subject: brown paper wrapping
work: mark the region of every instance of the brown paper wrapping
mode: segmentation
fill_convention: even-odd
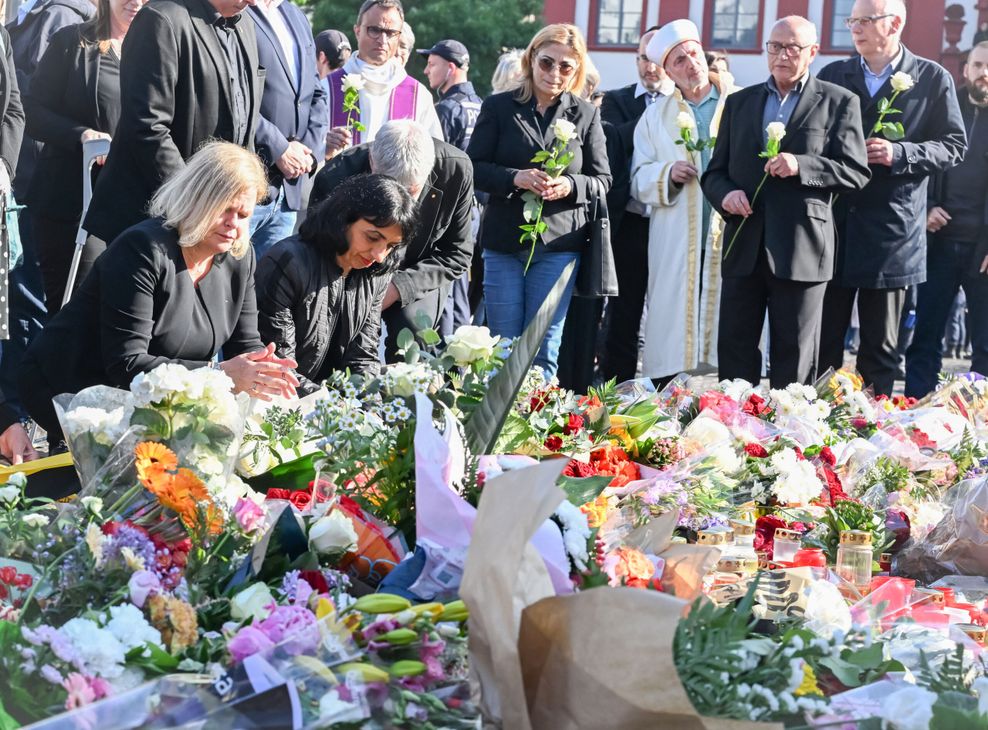
[[[542,559],[528,541],[565,496],[554,484],[565,463],[554,460],[524,470],[508,472],[484,485],[460,592],[470,609],[469,638],[471,671],[486,725],[514,730],[598,728],[681,728],[685,730],[781,730],[781,726],[700,717],[692,706],[676,674],[672,647],[677,621],[687,602],[661,593],[629,588],[600,588],[573,595],[556,597]],[[678,570],[689,570],[701,576],[704,565],[717,559],[717,548],[669,545],[672,530],[661,516],[630,535],[627,544],[661,555]],[[700,579],[691,575],[679,581],[688,594]]]

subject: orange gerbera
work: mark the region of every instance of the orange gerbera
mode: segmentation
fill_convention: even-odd
[[[655,564],[640,551],[629,547],[621,547],[616,552],[616,563],[613,568],[614,575],[624,579],[625,584],[634,587],[642,587],[655,575]]]
[[[157,442],[140,442],[135,449],[135,464],[138,476],[142,483],[153,491],[153,486],[163,481],[168,473],[174,471],[178,465],[178,459],[174,452],[164,445]]]

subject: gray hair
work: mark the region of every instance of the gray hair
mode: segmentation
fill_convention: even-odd
[[[406,44],[413,52],[415,45],[415,35],[409,23],[403,22],[401,31],[400,42]]]
[[[522,51],[518,49],[512,49],[505,52],[500,56],[491,81],[492,93],[499,93],[517,88],[521,82],[521,61]]]
[[[435,144],[428,132],[421,124],[409,119],[389,121],[381,127],[374,139],[370,144],[370,160],[372,172],[392,177],[408,190],[421,188],[427,180],[435,163]]]

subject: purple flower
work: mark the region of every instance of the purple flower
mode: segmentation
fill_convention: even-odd
[[[381,618],[374,621],[364,628],[362,632],[365,641],[371,641],[380,635],[398,628],[400,624],[392,618]]]
[[[228,643],[227,647],[235,663],[239,663],[246,657],[272,649],[275,645],[266,633],[251,624],[240,629],[237,633]]]
[[[315,615],[306,608],[296,605],[275,607],[267,618],[254,625],[276,644],[282,644],[284,649],[288,654],[293,656],[307,653],[316,647],[320,639],[320,635]]]
[[[150,538],[142,530],[127,524],[122,524],[117,527],[116,531],[107,541],[104,547],[104,560],[108,562],[115,561],[122,564],[126,562],[121,554],[121,548],[128,547],[136,557],[142,560],[146,568],[151,569],[156,565],[156,549]]]
[[[156,574],[148,570],[141,570],[133,573],[128,583],[131,602],[139,608],[143,608],[146,601],[149,596],[155,593],[161,592],[162,588],[161,582]]]
[[[43,678],[51,684],[62,685],[64,680],[60,672],[50,664],[45,664],[40,669],[40,673]]]

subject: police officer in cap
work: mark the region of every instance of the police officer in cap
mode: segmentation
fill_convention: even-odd
[[[435,106],[447,142],[465,151],[477,119],[482,101],[467,78],[469,66],[469,53],[463,44],[455,40],[441,40],[430,49],[419,49],[417,53],[428,58],[425,71],[430,87],[438,93],[440,100]]]

